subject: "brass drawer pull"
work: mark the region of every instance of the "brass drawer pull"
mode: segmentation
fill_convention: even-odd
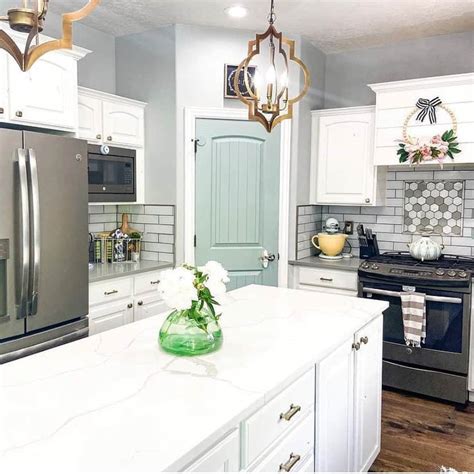
[[[118,292],[118,290],[113,290],[109,292],[104,292],[104,295],[107,296],[115,294],[119,293]]]
[[[360,342],[364,344],[368,344],[369,339],[368,338],[367,336],[363,336],[365,337],[361,337]]]
[[[286,413],[281,413],[280,416],[280,420],[285,419],[283,420],[290,421],[300,410],[301,412],[301,406],[300,406],[292,404],[291,403],[290,408]]]
[[[160,283],[160,280],[155,280],[157,281],[151,281],[150,284],[152,285],[156,285]]]
[[[320,280],[326,282],[333,282],[333,280],[334,279],[330,278],[321,277]]]
[[[279,468],[279,472],[290,472],[293,467],[300,461],[301,457],[300,455],[291,453],[289,458],[287,462],[280,464]]]

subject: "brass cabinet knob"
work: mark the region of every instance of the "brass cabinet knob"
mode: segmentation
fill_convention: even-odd
[[[367,336],[363,336],[365,337],[361,337],[360,342],[364,344],[368,344],[369,339],[368,338]]]
[[[370,198],[366,198],[365,200],[365,204],[366,202],[367,204],[371,202]]]
[[[138,306],[143,306],[144,302],[143,304],[143,301],[139,301],[138,304]]]
[[[17,117],[21,118],[23,115],[22,111],[17,111],[16,114]]]
[[[3,107],[0,107],[0,114],[4,114],[4,112],[5,112]]]
[[[127,306],[128,310],[129,309],[133,308],[133,304],[131,303],[130,302]]]
[[[108,141],[112,141],[113,137],[112,136],[108,136],[107,139]]]
[[[102,135],[101,134],[97,134],[96,137],[97,140],[101,140],[102,139]]]
[[[352,346],[352,348],[356,350],[357,351],[359,350],[361,346],[359,342],[355,343],[353,343]]]

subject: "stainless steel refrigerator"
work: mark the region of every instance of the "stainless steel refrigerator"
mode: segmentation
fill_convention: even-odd
[[[88,332],[88,210],[87,143],[77,139],[17,130],[0,129],[0,364],[87,336]]]

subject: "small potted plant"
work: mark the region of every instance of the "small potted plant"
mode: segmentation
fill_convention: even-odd
[[[219,305],[217,298],[226,292],[226,283],[229,282],[228,273],[218,262],[211,261],[202,267],[196,267],[185,265],[162,273],[158,289],[166,304],[174,310],[167,318],[160,330],[159,337],[159,343],[164,350],[173,354],[189,356],[204,354],[218,350],[222,345],[223,337],[219,322],[220,314],[216,313],[215,306]]]

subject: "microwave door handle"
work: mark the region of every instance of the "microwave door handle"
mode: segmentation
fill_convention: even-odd
[[[38,172],[36,154],[34,150],[30,148],[28,151],[28,157],[29,173],[31,182],[32,224],[32,267],[33,269],[31,278],[30,311],[30,315],[36,315],[38,310],[39,288],[39,280],[41,265],[41,246],[40,223],[40,212],[39,189]]]
[[[426,301],[438,302],[443,303],[462,304],[462,298],[448,297],[436,296],[426,295]],[[402,293],[394,291],[372,288],[363,288],[363,292],[369,294],[375,294],[385,296],[400,297]]]
[[[30,228],[29,201],[28,182],[26,162],[26,151],[18,148],[16,152],[17,158],[19,178],[20,204],[19,228],[20,240],[19,247],[20,258],[17,270],[17,319],[23,319],[27,317],[28,311],[29,267],[30,269]]]

